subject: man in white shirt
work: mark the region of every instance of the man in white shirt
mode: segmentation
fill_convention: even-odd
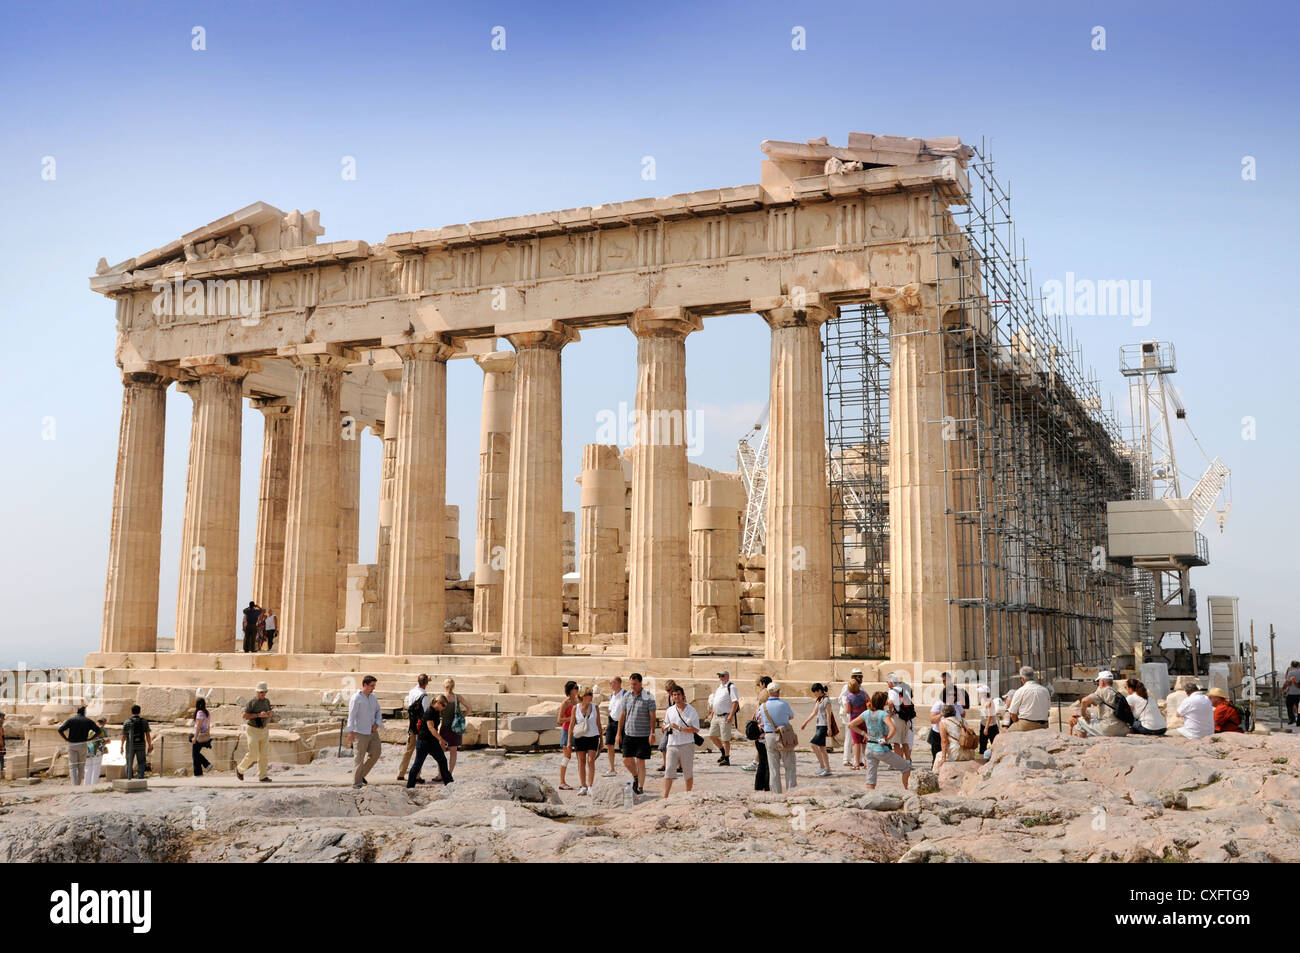
[[[1176,730],[1183,736],[1190,739],[1198,739],[1208,737],[1214,734],[1214,726],[1213,703],[1208,696],[1195,685],[1187,687],[1188,696],[1178,707],[1177,713],[1183,720],[1183,725]]]
[[[382,714],[378,700],[373,693],[377,680],[375,676],[368,675],[363,678],[361,689],[355,693],[351,700],[346,728],[354,754],[354,774],[353,787],[358,789],[367,783],[366,776],[380,757],[382,744],[379,733],[382,726]]]
[[[722,766],[730,766],[729,758],[733,731],[733,721],[739,709],[739,697],[737,688],[730,680],[729,671],[724,670],[717,673],[719,685],[711,697],[710,706],[712,715],[710,724],[709,737],[721,753],[717,763]]]
[[[617,736],[619,719],[622,713],[626,698],[629,692],[623,688],[621,676],[614,676],[609,682],[608,718],[605,735],[606,749],[609,762],[609,769],[603,773],[604,778],[616,777],[615,764],[615,755],[617,748]]]
[[[843,728],[844,743],[842,764],[846,767],[853,767],[853,751],[852,736],[847,726],[850,720],[847,698],[849,691],[847,680],[839,695],[840,723]],[[862,679],[863,673],[860,668],[855,668],[850,671],[849,681],[855,678]]]
[[[1013,696],[1007,709],[1012,721],[1007,731],[1022,731],[1043,730],[1047,728],[1051,707],[1051,692],[1047,687],[1036,681],[1034,668],[1026,666],[1021,668],[1019,673],[1023,683]]]
[[[412,705],[420,701],[422,710],[426,706],[428,675],[421,673],[417,678],[417,683],[408,693],[405,699],[405,707],[408,712],[408,740],[399,767],[398,781],[405,781],[408,767],[415,752],[418,740],[418,732],[415,720],[410,718],[409,711]],[[418,777],[416,783],[422,783]]]
[[[903,706],[911,706],[914,717],[914,704],[909,687],[897,672],[888,674],[888,697],[891,708],[897,717]],[[894,739],[891,743],[897,754],[910,761],[914,740],[913,719],[898,718],[901,730],[897,731]]]

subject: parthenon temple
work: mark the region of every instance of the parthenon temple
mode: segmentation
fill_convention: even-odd
[[[868,661],[871,680],[888,666],[1007,672],[1025,661],[1048,669],[1105,658],[1125,603],[1120,577],[1091,558],[1105,538],[1105,501],[1124,498],[1132,477],[1119,440],[1070,349],[1039,314],[998,231],[1010,218],[975,197],[992,182],[984,156],[955,138],[923,139],[850,133],[847,143],[764,141],[759,183],[392,234],[381,242],[325,241],[319,215],[255,203],[116,266],[102,260],[90,288],[115,300],[123,397],[101,644],[86,666],[108,672],[170,670],[177,685],[216,681],[213,669],[283,672],[282,688],[318,693],[338,671],[490,673],[493,678],[602,676],[635,668],[710,677],[719,657],[735,656],[733,669],[802,678],[839,676]],[[686,339],[715,315],[753,315],[770,327],[769,409],[760,480],[690,464],[678,426],[687,411]],[[636,412],[648,425],[629,449],[590,443],[576,460],[562,455],[561,376],[564,359],[589,329],[623,325],[636,339]],[[166,390],[173,384],[193,399],[174,646],[158,652]],[[446,506],[448,363],[473,359],[482,371],[477,513]],[[265,417],[251,595],[237,590],[241,438],[245,399]],[[376,563],[358,563],[360,444],[383,441]],[[244,659],[235,642],[237,612],[250,599],[279,609],[280,640],[272,653]],[[476,559],[461,578],[459,533],[474,533]],[[562,513],[565,481],[581,482],[581,511]],[[761,548],[746,547],[747,522],[762,524]]]

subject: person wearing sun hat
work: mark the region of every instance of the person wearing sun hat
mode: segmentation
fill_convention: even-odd
[[[245,773],[255,762],[258,767],[259,781],[269,782],[269,723],[276,720],[267,696],[269,686],[264,680],[255,686],[255,697],[247,703],[243,715],[245,722],[245,731],[248,750],[244,757],[235,769],[237,777],[242,781]]]
[[[1213,701],[1213,720],[1215,733],[1243,733],[1240,714],[1225,691],[1217,686],[1209,689],[1206,694]]]

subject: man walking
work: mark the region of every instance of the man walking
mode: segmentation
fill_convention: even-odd
[[[258,769],[260,782],[269,782],[269,723],[275,720],[271,704],[267,698],[268,686],[266,682],[259,682],[255,689],[255,697],[247,703],[243,716],[245,723],[245,733],[248,749],[244,757],[235,768],[237,777],[242,781],[245,773],[256,762]]]
[[[606,729],[605,741],[609,764],[609,769],[604,773],[604,777],[615,777],[615,752],[618,745],[618,733],[620,720],[625,702],[629,692],[623,688],[621,676],[615,676],[609,680],[610,695],[608,705],[608,722]]]
[[[264,618],[264,632],[266,640],[266,649],[268,652],[273,651],[275,638],[276,638],[278,623],[274,609],[268,609]]]
[[[243,613],[243,652],[252,654],[256,649],[257,624],[261,614],[261,610],[254,601],[250,601]]]
[[[127,719],[123,726],[123,736],[125,755],[126,775],[127,779],[138,778],[142,780],[145,776],[147,754],[152,752],[152,738],[149,722],[141,717],[141,708],[137,703],[131,706],[131,717]],[[138,776],[132,770],[138,766]]]
[[[717,673],[719,684],[712,697],[710,705],[712,713],[709,735],[721,753],[717,763],[722,766],[728,766],[731,746],[733,722],[739,709],[739,697],[737,688],[730,680],[729,671],[724,670]]]
[[[651,693],[643,690],[642,677],[638,672],[630,676],[631,689],[625,700],[618,724],[617,740],[623,751],[624,765],[632,775],[634,794],[643,794],[647,764],[654,742],[654,731],[656,720],[655,701]]]
[[[366,776],[380,758],[382,746],[379,732],[382,728],[382,715],[378,699],[373,694],[377,681],[376,676],[366,675],[362,681],[362,686],[351,699],[347,724],[349,742],[353,744],[354,762],[353,788],[358,789],[367,783]]]
[[[443,740],[439,735],[438,728],[442,713],[449,706],[449,699],[441,694],[431,701],[427,693],[412,702],[412,714],[416,716],[418,738],[414,764],[411,768],[410,776],[406,783],[407,789],[412,788],[418,783],[423,783],[419,775],[426,758],[431,756],[438,766],[441,780],[444,785],[452,784],[453,780],[444,751]]]
[[[417,684],[408,693],[405,699],[405,706],[408,712],[408,740],[399,766],[398,781],[406,781],[407,769],[416,750],[419,737],[419,721],[423,711],[428,707],[428,699],[427,687],[430,677],[422,672],[417,678]],[[417,770],[412,783],[422,783]],[[418,708],[414,707],[418,701]]]
[[[64,739],[67,745],[70,778],[75,787],[83,784],[87,753],[87,740],[98,731],[95,722],[86,716],[85,706],[79,706],[75,715],[68,719],[57,729],[57,733]]]
[[[759,707],[759,726],[764,733],[763,738],[769,765],[769,780],[772,792],[780,794],[786,789],[792,789],[797,785],[795,752],[793,747],[787,749],[781,745],[781,728],[791,726],[793,712],[788,703],[781,699],[781,685],[775,681],[768,685],[768,698]],[[785,782],[783,787],[782,778],[782,768],[784,768]]]

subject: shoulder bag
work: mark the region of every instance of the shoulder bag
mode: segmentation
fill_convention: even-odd
[[[788,724],[776,727],[776,732],[778,739],[778,748],[783,751],[788,751],[793,750],[797,747],[798,741],[797,735],[793,728]],[[771,724],[776,725],[767,709],[767,704],[765,701],[763,708],[765,714]]]

